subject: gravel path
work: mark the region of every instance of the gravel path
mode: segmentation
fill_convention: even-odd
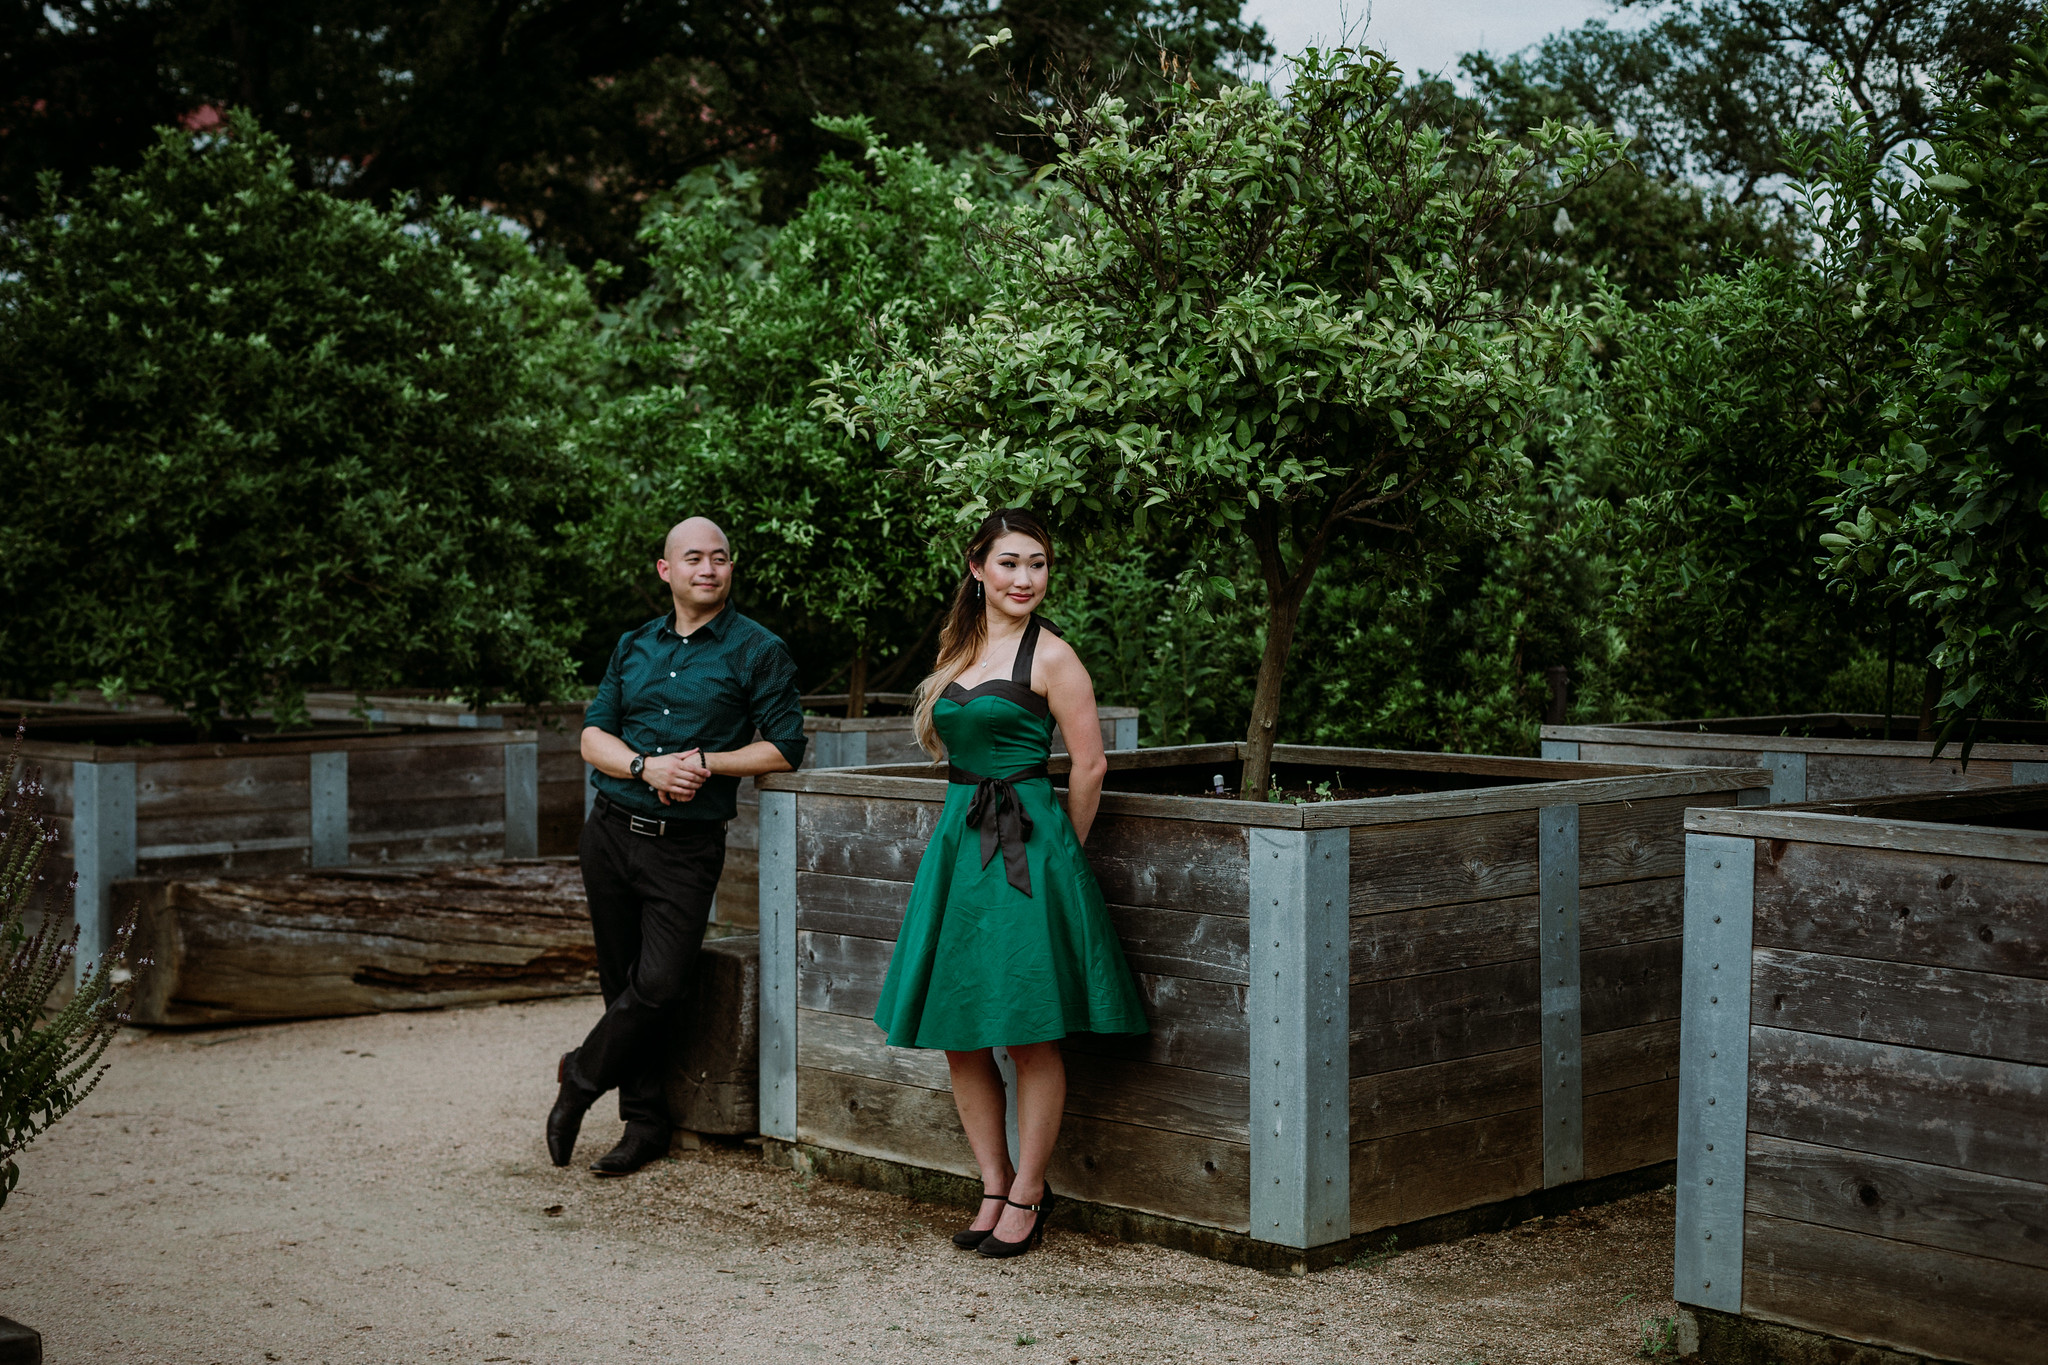
[[[960,1254],[942,1240],[956,1212],[767,1168],[744,1146],[684,1154],[621,1182],[546,1163],[539,1122],[552,1097],[552,1060],[594,1017],[591,1001],[576,1000],[123,1039],[110,1054],[115,1068],[85,1106],[25,1154],[22,1185],[0,1213],[0,1312],[41,1329],[49,1362],[535,1362],[999,1359],[1020,1362],[1398,1362],[1402,1365],[1585,1365],[1635,1360],[1644,1318],[1671,1313],[1669,1192],[1301,1279],[1275,1277],[1161,1249],[1054,1232],[1038,1253],[1004,1266]],[[594,1114],[578,1157],[583,1163],[616,1138],[617,1125]]]

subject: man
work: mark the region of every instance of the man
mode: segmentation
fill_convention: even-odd
[[[590,1167],[600,1176],[625,1176],[666,1153],[671,1135],[663,1084],[667,1034],[690,983],[725,856],[725,823],[733,816],[740,777],[795,769],[806,746],[794,664],[782,640],[728,606],[734,568],[728,539],[710,520],[693,516],[670,530],[657,571],[672,590],[673,611],[622,636],[586,718],[580,746],[597,794],[578,848],[607,1010],[582,1044],[558,1063],[559,1096],[545,1123],[550,1156],[558,1167],[569,1164],[584,1114],[607,1089],[619,1089],[624,1138]]]

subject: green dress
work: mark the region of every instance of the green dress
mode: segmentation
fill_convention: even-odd
[[[1040,622],[1034,617],[1026,627],[1011,676],[968,689],[951,683],[936,704],[933,721],[948,750],[951,783],[937,826],[921,860],[875,1015],[890,1045],[961,1051],[1055,1040],[1073,1032],[1146,1033],[1144,1010],[1099,888],[1045,769],[1054,725],[1046,699],[1028,688]]]

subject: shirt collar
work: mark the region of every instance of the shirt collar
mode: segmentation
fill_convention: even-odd
[[[677,617],[673,607],[662,622],[661,631],[677,638],[707,638],[712,641],[721,641],[730,619],[734,613],[728,600],[714,617],[702,624],[691,636],[685,637],[679,635],[675,628]]]

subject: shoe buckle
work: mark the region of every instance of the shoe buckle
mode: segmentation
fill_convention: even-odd
[[[665,821],[651,819],[630,814],[628,822],[630,832],[639,835],[654,837],[659,837],[665,834]]]

